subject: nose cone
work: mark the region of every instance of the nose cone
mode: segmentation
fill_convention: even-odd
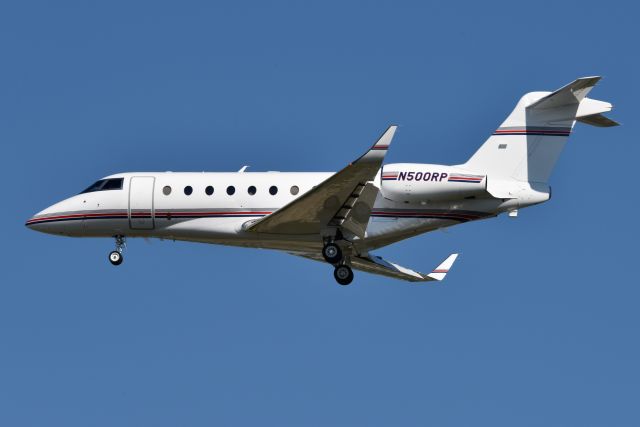
[[[55,214],[53,214],[50,207],[46,209],[37,213],[30,218],[26,221],[25,226],[33,230],[41,232],[51,233],[51,226],[49,225],[55,218]]]
[[[26,221],[25,225],[29,228],[37,231],[50,234],[71,236],[76,234],[82,227],[82,222],[83,216],[79,206],[75,198],[70,198],[57,203],[37,213]]]

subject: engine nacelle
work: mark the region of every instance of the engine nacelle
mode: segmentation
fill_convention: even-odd
[[[465,198],[487,196],[486,188],[487,184],[486,176],[469,174],[458,168],[450,166],[423,164],[401,163],[403,164],[389,164],[384,166],[381,172],[381,192],[384,197],[392,201],[414,203]]]

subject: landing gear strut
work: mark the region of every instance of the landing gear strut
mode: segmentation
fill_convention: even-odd
[[[325,260],[329,263],[334,264],[339,263],[342,259],[342,252],[340,248],[336,243],[330,242],[323,247],[322,254]]]
[[[123,257],[122,253],[126,245],[126,240],[124,236],[119,235],[115,237],[116,249],[109,254],[109,260],[111,264],[115,266],[120,265],[123,261]]]
[[[334,273],[334,277],[337,282],[341,285],[346,285],[350,284],[353,280],[354,276],[352,269],[348,266],[344,264],[336,266]]]

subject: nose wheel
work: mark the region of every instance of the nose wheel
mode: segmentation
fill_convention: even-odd
[[[111,251],[109,255],[109,261],[110,261],[112,265],[116,266],[121,264],[123,260],[123,257],[121,253],[117,251]]]
[[[354,275],[352,270],[349,266],[345,265],[338,265],[334,271],[334,277],[338,284],[343,285],[349,285],[353,281]]]
[[[109,260],[111,264],[115,266],[120,265],[123,261],[123,257],[122,253],[126,245],[126,240],[124,236],[115,236],[116,249],[109,253]]]

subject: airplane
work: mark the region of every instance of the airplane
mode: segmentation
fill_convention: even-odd
[[[603,114],[612,110],[612,104],[586,97],[601,77],[580,78],[553,92],[531,92],[524,95],[507,118],[465,163],[452,166],[414,163],[382,164],[398,126],[390,126],[368,151],[337,173],[286,172],[247,172],[245,167],[234,173],[127,172],[104,177],[77,194],[42,210],[26,222],[27,227],[44,233],[75,237],[110,237],[115,239],[115,249],[107,256],[113,265],[121,265],[127,237],[141,237],[271,249],[331,264],[334,268],[334,278],[341,285],[349,285],[354,278],[353,269],[412,282],[443,281],[459,254],[453,253],[429,273],[421,273],[385,260],[372,251],[414,236],[466,222],[495,217],[504,213],[516,217],[519,210],[551,199],[550,176],[558,158],[577,121],[599,127],[619,125]]]

